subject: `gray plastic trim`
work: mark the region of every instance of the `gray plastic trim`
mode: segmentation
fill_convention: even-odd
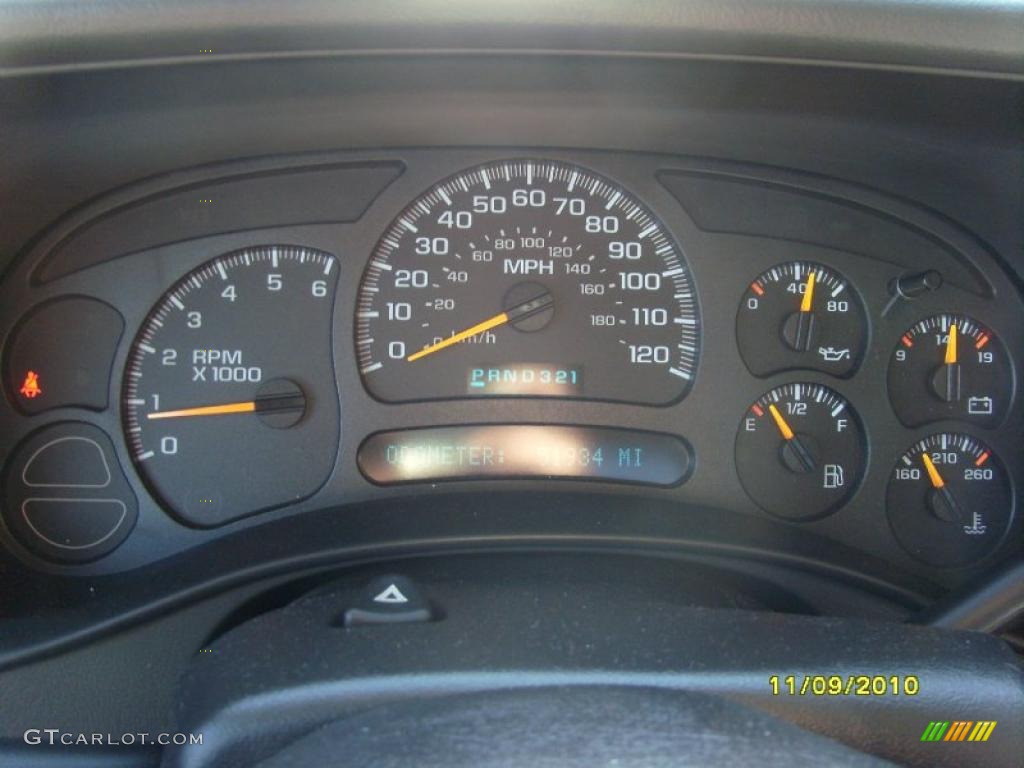
[[[258,58],[416,53],[499,52],[699,57],[796,62],[981,74],[1024,79],[1024,3],[1019,0],[773,0],[645,0],[640,4],[614,0],[523,0],[481,3],[470,0],[376,2],[372,0],[297,0],[285,3],[274,0],[163,0],[141,3],[112,0],[3,0],[0,4],[0,76],[82,68],[100,68]]]

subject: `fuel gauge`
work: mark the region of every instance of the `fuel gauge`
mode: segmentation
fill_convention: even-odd
[[[897,416],[909,428],[940,420],[963,420],[988,429],[999,425],[1005,414],[1012,396],[1013,378],[1006,350],[994,333],[970,317],[958,314],[941,314],[921,320],[903,334],[892,353],[888,375],[889,396]]]
[[[819,384],[802,382],[783,385],[768,392],[751,405],[741,422],[735,448],[736,467],[742,484],[751,499],[767,512],[789,520],[805,520],[823,516],[835,511],[849,499],[859,485],[867,459],[864,435],[859,420],[846,400],[833,390]]]

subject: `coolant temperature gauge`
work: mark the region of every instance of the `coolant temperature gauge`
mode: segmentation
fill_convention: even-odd
[[[914,557],[933,566],[944,567],[962,566],[977,560],[992,551],[1006,533],[1012,515],[1013,496],[1009,478],[1003,465],[990,449],[972,437],[962,434],[942,433],[927,437],[914,445],[897,462],[888,485],[887,506],[890,525],[897,541]]]
[[[906,426],[913,427],[940,420],[962,420],[987,428],[998,426],[1005,414],[1012,395],[1013,379],[1006,351],[995,334],[970,317],[957,314],[941,314],[921,320],[903,334],[892,353],[888,375],[889,396],[897,416]]]

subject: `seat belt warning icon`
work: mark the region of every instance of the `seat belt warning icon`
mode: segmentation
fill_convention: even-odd
[[[39,381],[38,373],[30,370],[26,375],[23,384],[19,390],[20,394],[29,399],[33,399],[42,394],[42,390]]]

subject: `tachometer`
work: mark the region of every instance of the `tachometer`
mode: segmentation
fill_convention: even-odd
[[[331,316],[338,270],[333,255],[295,246],[249,248],[208,262],[185,276],[168,291],[146,319],[130,350],[122,401],[126,435],[137,468],[149,487],[167,508],[194,525],[210,526],[304,498],[324,483],[333,467],[339,439],[338,403],[332,365]]]
[[[375,398],[391,402],[488,396],[568,397],[665,406],[683,396],[692,385],[700,343],[699,315],[691,274],[680,247],[649,208],[617,184],[582,168],[556,161],[522,159],[492,163],[465,171],[436,185],[407,207],[387,229],[370,259],[360,289],[356,315],[356,347],[364,385]]]

